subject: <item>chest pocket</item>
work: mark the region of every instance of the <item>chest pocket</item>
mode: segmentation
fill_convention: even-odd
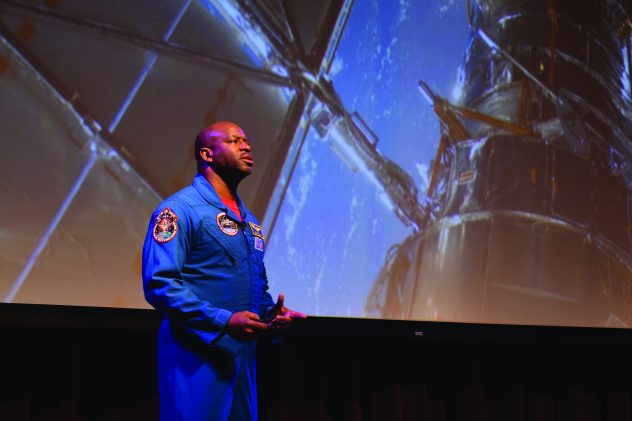
[[[214,218],[206,218],[202,226],[199,240],[203,242],[208,241],[214,246],[218,247],[224,251],[228,259],[234,264],[244,257],[245,253],[245,243],[241,229],[235,224],[236,230],[234,235],[230,235],[233,231],[229,229],[221,230]]]

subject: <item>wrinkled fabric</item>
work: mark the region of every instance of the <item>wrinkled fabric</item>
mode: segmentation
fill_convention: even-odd
[[[259,314],[261,318],[274,303],[268,292],[268,285],[263,261],[264,243],[259,223],[237,197],[237,202],[243,218],[241,222],[234,213],[225,206],[213,188],[203,176],[197,175],[192,184],[167,199],[157,207],[150,222],[143,250],[143,286],[147,301],[163,315],[158,348],[161,418],[165,420],[257,420],[256,383],[256,342],[239,342],[225,334],[226,324],[234,312],[249,311]],[[161,236],[154,236],[154,231],[164,213],[178,217],[169,230]]]

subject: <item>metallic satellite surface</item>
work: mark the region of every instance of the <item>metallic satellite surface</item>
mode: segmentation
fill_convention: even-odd
[[[367,313],[375,317],[496,323],[628,327],[632,322],[629,189],[631,179],[630,34],[629,4],[616,1],[596,2],[481,0],[468,5],[471,32],[462,67],[462,96],[453,104],[435,93],[423,80],[419,83],[442,123],[442,135],[428,192],[429,199],[438,204],[419,234],[408,237],[390,254],[367,303]]]
[[[152,1],[0,0],[0,106],[6,164],[1,167],[3,203],[0,208],[0,291],[5,301],[125,307],[146,307],[139,285],[140,248],[150,210],[161,199],[189,183],[195,170],[189,144],[199,127],[222,118],[239,122],[254,141],[256,169],[239,193],[261,219],[266,240],[266,262],[272,293],[284,292],[294,307],[313,315],[451,321],[624,327],[632,323],[629,193],[631,166],[630,119],[631,5],[623,1],[501,0],[382,1],[324,0],[166,0]],[[43,153],[35,156],[29,152],[38,146]]]

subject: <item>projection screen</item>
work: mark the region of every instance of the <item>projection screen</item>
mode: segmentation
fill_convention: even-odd
[[[3,302],[133,308],[146,308],[141,285],[141,249],[151,212],[162,199],[191,183],[196,168],[191,146],[198,130],[217,120],[237,121],[252,140],[256,170],[240,187],[240,195],[263,223],[267,271],[272,294],[285,292],[288,305],[312,315],[459,322],[572,326],[628,327],[632,325],[632,279],[630,187],[632,179],[631,8],[625,0],[575,2],[568,0],[365,0],[113,0],[1,0],[0,5],[0,126],[2,130],[0,177],[0,292]]]

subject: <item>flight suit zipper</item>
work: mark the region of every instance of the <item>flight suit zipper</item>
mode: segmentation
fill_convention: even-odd
[[[248,237],[246,233],[246,227],[247,225],[245,221],[245,214],[243,220],[238,223],[238,225],[247,249],[248,250],[247,257],[248,274],[249,278],[250,286],[249,290],[251,295],[249,300],[251,304],[253,300],[253,293],[254,283],[252,269],[253,250],[251,248]]]

